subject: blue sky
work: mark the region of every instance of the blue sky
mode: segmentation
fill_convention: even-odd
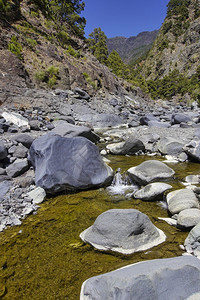
[[[84,0],[85,4],[85,9],[81,14],[87,19],[87,24],[85,28],[85,36],[88,37],[88,34],[92,32],[94,28],[100,27],[105,33],[108,38],[118,36],[123,36],[127,37],[134,36],[143,31],[151,31],[157,29],[159,29],[164,20],[166,16],[167,9],[166,5],[168,4],[169,0]]]

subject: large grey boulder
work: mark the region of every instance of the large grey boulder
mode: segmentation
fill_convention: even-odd
[[[166,198],[168,205],[168,209],[172,215],[173,214],[179,213],[183,210],[191,208],[199,208],[199,203],[197,198],[194,192],[190,189],[180,189],[178,190],[173,191],[169,193],[168,193]]]
[[[105,164],[99,154],[98,148],[91,142],[87,139],[82,137],[67,138],[51,134],[47,134],[38,138],[32,143],[30,150],[30,160],[35,169],[35,179],[36,185],[41,187],[48,193],[53,194],[64,190],[67,191],[71,191],[90,188],[97,187],[109,184],[112,182],[113,172],[111,168]]]
[[[124,142],[117,143],[108,145],[107,146],[106,148],[110,151],[110,153],[117,155],[133,155],[140,151],[144,152],[145,151],[145,147],[142,141],[136,138],[132,137],[131,137]]]
[[[164,155],[177,155],[181,153],[182,153],[184,144],[182,141],[171,137],[163,137],[158,141],[157,146],[158,150]]]
[[[102,250],[110,250],[118,252],[125,254],[129,254],[140,251],[148,249],[157,245],[165,241],[166,237],[164,233],[159,229],[153,225],[148,216],[135,209],[112,209],[105,212],[98,216],[93,225],[81,233],[80,236],[82,240],[92,245],[96,248]]]
[[[198,162],[200,162],[200,141],[191,141],[190,143],[186,144],[183,148],[184,151],[186,152],[190,159],[192,159]]]
[[[70,138],[78,136],[81,136],[86,138],[95,143],[99,141],[100,139],[100,137],[96,134],[89,128],[85,126],[77,126],[66,122],[62,122],[51,131],[52,132],[61,136]]]
[[[176,113],[172,115],[171,122],[172,125],[176,124],[185,123],[192,121],[192,119],[187,114],[181,113]]]
[[[126,300],[173,300],[187,299],[192,295],[200,292],[200,262],[197,258],[190,256],[181,256],[179,257],[153,260],[136,263],[108,273],[90,278],[84,282],[81,289],[80,300]],[[190,298],[194,300],[198,298]]]
[[[135,167],[130,168],[127,172],[129,177],[134,181],[141,185],[145,185],[151,182],[168,179],[172,178],[175,173],[174,170],[173,170],[166,165],[160,161],[156,160],[148,160]]]
[[[118,115],[116,115],[112,113],[97,113],[96,112],[92,113],[82,114],[78,115],[78,117],[79,121],[84,122],[91,124],[94,128],[98,128],[111,127],[117,126],[124,123],[124,122],[123,118]]]
[[[143,125],[147,125],[148,127],[148,123],[153,121],[155,122],[159,122],[159,119],[157,118],[152,114],[146,114],[146,115],[141,117],[140,120],[140,124]]]
[[[151,183],[147,185],[141,189],[135,192],[133,196],[135,197],[133,198],[139,199],[145,201],[155,201],[159,199],[163,196],[164,192],[172,188],[172,186],[168,184],[159,182],[155,182],[157,183]]]
[[[191,208],[183,210],[178,214],[177,223],[177,224],[179,227],[188,228],[196,226],[199,222],[200,224],[200,209],[196,208]]]

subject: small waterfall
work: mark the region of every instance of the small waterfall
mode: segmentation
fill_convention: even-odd
[[[129,196],[134,192],[137,190],[138,190],[138,186],[137,186],[132,183],[131,182],[129,178],[126,174],[127,173],[122,174],[121,172],[121,168],[118,168],[114,176],[112,184],[107,189],[107,190],[109,193],[117,195],[118,194],[125,194],[128,196],[127,192],[128,193],[132,193]]]

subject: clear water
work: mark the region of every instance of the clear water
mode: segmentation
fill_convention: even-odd
[[[90,277],[110,271],[129,264],[144,260],[171,257],[180,255],[184,252],[178,246],[184,242],[188,232],[183,232],[158,219],[158,217],[168,217],[167,211],[161,203],[147,202],[143,202],[139,200],[134,200],[127,195],[128,192],[118,194],[113,193],[106,189],[99,189],[97,190],[85,191],[74,194],[60,196],[49,199],[42,204],[36,215],[32,215],[26,218],[20,226],[9,228],[0,235],[0,299],[11,300],[46,300],[64,299],[71,300],[78,300],[80,292],[81,284]],[[98,215],[107,210],[114,208],[135,208],[148,215],[154,224],[165,232],[167,239],[164,243],[147,251],[137,253],[127,256],[110,252],[103,252],[96,250],[91,246],[84,243],[79,239],[79,234],[88,227],[92,225]],[[200,164],[190,163],[182,163],[170,166],[176,171],[176,179],[169,182],[175,188],[179,188],[183,186],[179,183],[187,174],[200,174]],[[120,167],[124,173],[128,168],[136,165],[149,158],[143,157],[110,156],[111,162],[110,164],[115,170]]]

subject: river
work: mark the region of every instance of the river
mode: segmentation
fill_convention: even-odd
[[[158,219],[158,217],[168,217],[168,212],[160,202],[144,202],[139,200],[135,200],[122,194],[118,195],[112,195],[107,189],[101,188],[99,189],[79,192],[74,194],[63,195],[48,199],[43,203],[35,215],[28,216],[22,223],[22,225],[8,228],[0,234],[0,299],[11,300],[46,300],[64,299],[71,300],[78,300],[80,292],[81,284],[90,277],[110,271],[129,264],[144,260],[173,257],[182,255],[183,251],[179,247],[184,241],[188,233],[169,225],[165,222]],[[96,250],[91,246],[84,243],[79,239],[79,234],[88,227],[92,225],[98,215],[107,210],[114,208],[135,208],[148,215],[153,223],[165,233],[167,237],[166,241],[158,246],[143,252],[135,253],[131,255],[124,255],[111,252],[103,252]],[[183,187],[180,182],[189,174],[200,174],[200,164],[192,163],[179,163],[168,165],[176,171],[175,179],[167,182],[175,189]],[[146,159],[153,159],[149,157],[134,156],[130,157],[124,156],[107,156],[111,161],[110,166],[115,170],[121,168],[123,173],[129,168],[139,164]]]

